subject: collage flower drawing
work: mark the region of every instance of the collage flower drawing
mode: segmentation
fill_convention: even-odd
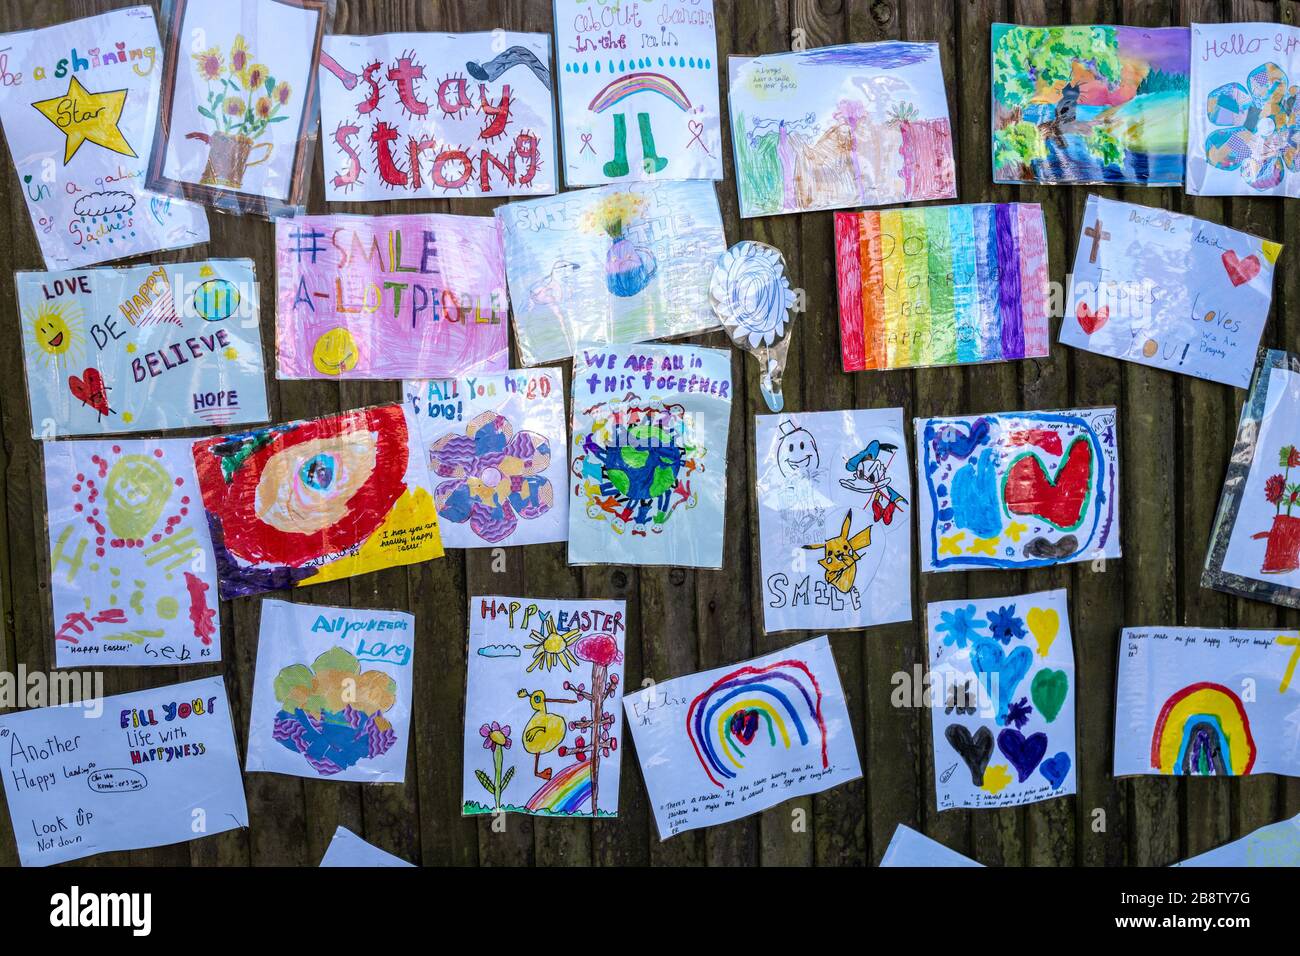
[[[508,418],[487,410],[468,423],[464,434],[448,433],[433,443],[429,450],[429,466],[441,481],[434,490],[439,517],[458,523],[468,522],[473,532],[489,543],[499,542],[514,532],[521,519],[532,519],[549,512],[554,503],[554,487],[544,474],[551,461],[551,447],[547,437],[527,430],[516,431]]]
[[[1297,108],[1297,86],[1290,84],[1286,72],[1276,64],[1269,61],[1249,72],[1244,85],[1239,82],[1227,83],[1211,91],[1206,102],[1207,119],[1214,127],[1205,140],[1206,161],[1213,167],[1224,170],[1239,170],[1244,181],[1254,189],[1262,191],[1279,186],[1288,171],[1294,173],[1300,149],[1300,112]]]

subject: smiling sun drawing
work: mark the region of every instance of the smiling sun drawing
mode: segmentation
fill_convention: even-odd
[[[44,303],[24,311],[23,325],[28,344],[28,354],[34,356],[42,367],[57,366],[80,361],[84,354],[84,330],[81,307],[70,303],[54,304]]]
[[[569,649],[578,639],[581,630],[576,628],[562,633],[558,632],[553,618],[546,618],[543,625],[543,633],[533,631],[529,633],[533,641],[524,645],[526,650],[533,650],[533,660],[525,672],[540,668],[549,671],[559,663],[567,671],[578,665],[577,659]]]

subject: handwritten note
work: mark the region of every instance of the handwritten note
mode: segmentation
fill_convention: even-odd
[[[1065,344],[1118,358],[1243,388],[1248,386],[1271,300],[1274,266],[1282,245],[1213,223],[1151,207],[1094,197],[1088,198],[1076,254],[1069,311],[1062,322],[1060,339]]]
[[[163,846],[247,826],[248,816],[224,679],[217,677],[99,699],[82,705],[39,708],[0,716],[0,754],[3,760],[3,783],[20,859],[24,866],[44,866],[113,851]]]

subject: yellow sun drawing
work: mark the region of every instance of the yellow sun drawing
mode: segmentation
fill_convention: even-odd
[[[79,305],[72,303],[43,303],[24,311],[23,320],[24,329],[29,346],[27,352],[36,358],[42,367],[58,366],[79,361],[84,355],[85,338],[84,334],[83,313]]]
[[[562,666],[568,671],[578,664],[577,659],[569,649],[578,639],[580,630],[576,628],[562,633],[558,632],[553,617],[544,620],[543,633],[532,631],[529,636],[535,640],[524,645],[526,649],[533,649],[533,660],[525,672],[530,672],[539,667],[548,671],[558,664]]]

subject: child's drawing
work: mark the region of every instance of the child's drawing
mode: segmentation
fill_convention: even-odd
[[[1294,680],[1300,652],[1300,633],[1292,631],[1215,629],[1184,627],[1127,628],[1121,633],[1117,690],[1114,775],[1147,774],[1190,776],[1238,776],[1261,772],[1300,777],[1300,761],[1295,748],[1295,717],[1300,707],[1300,684]]]
[[[1300,100],[1296,84],[1300,74],[1300,30],[1293,26],[1266,22],[1191,24],[1191,96],[1187,148],[1187,192],[1199,195],[1300,196],[1300,181],[1296,168],[1300,147]]]
[[[610,6],[595,16],[586,0],[554,0],[558,70],[566,181],[569,187],[643,179],[714,180],[723,179],[714,0],[660,0],[652,5],[637,3]]]
[[[45,481],[48,516],[50,584],[53,604],[55,660],[59,667],[168,666],[221,661],[217,591],[217,567],[203,515],[189,439],[101,440],[45,443]]]
[[[910,619],[911,495],[901,409],[880,409],[758,416],[756,423],[757,487],[766,631],[853,629]]]
[[[741,216],[745,217],[956,197],[951,129],[937,44],[890,42],[845,45],[749,58],[732,57],[729,64],[730,110]]]
[[[824,636],[749,661],[658,682],[623,699],[661,840],[688,830],[729,822],[765,810],[791,798],[818,793],[862,776],[843,691],[828,639]]]
[[[1188,29],[1175,27],[1153,29],[1119,26],[1068,26],[1032,27],[997,23],[992,26],[992,159],[996,183],[1134,183],[1157,186],[1182,184],[1185,164],[1189,78]]]
[[[1270,349],[1256,372],[1248,398],[1244,406],[1202,577],[1202,585],[1250,598],[1300,608],[1300,357]]]
[[[341,781],[403,782],[410,720],[415,619],[412,615],[396,611],[312,606],[268,599],[261,601],[261,617],[246,769]]]
[[[1052,412],[1017,412],[953,418],[917,419],[915,423],[918,452],[921,552],[924,571],[967,569],[1032,567],[1119,556],[1118,444],[1113,407]]]
[[[931,603],[927,608],[930,665],[928,680],[938,810],[1016,806],[1075,793],[1075,676],[1071,635],[1065,590],[1006,597]]]
[[[470,599],[469,665],[464,735],[463,814],[472,815],[514,812],[540,816],[583,817],[617,817],[622,736],[622,665],[626,621],[623,601],[547,600],[489,596]]]

